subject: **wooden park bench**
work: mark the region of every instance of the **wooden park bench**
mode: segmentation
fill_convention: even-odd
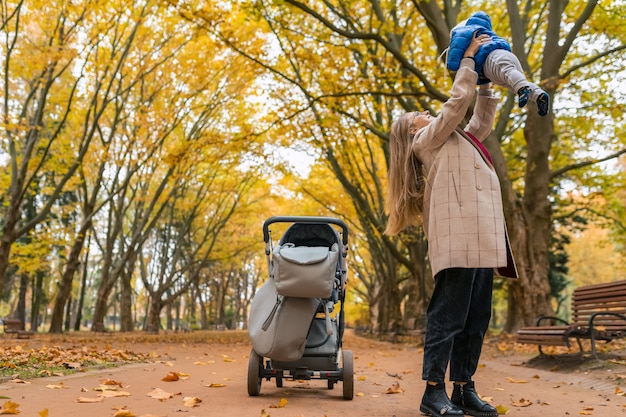
[[[18,319],[3,319],[3,326],[5,334],[11,334],[15,335],[18,339],[22,339],[29,338],[34,334],[32,331],[28,331],[24,330],[24,327],[22,321]]]
[[[573,292],[571,309],[572,313],[572,319],[571,323],[556,317],[543,316],[538,318],[535,326],[522,328],[517,331],[516,338],[517,343],[538,345],[539,353],[543,355],[541,345],[570,347],[570,339],[575,337],[582,355],[583,351],[581,340],[590,339],[592,355],[597,359],[595,341],[602,340],[607,342],[626,337],[626,280],[613,282],[577,287]]]

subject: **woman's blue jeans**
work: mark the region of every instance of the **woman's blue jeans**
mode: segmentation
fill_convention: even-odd
[[[451,268],[439,272],[435,277],[435,287],[428,307],[422,379],[439,383],[445,382],[446,369],[450,364],[450,380],[457,382],[469,382],[476,371],[481,353],[483,341],[491,318],[493,279],[493,269]]]

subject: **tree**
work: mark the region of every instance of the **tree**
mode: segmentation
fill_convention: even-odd
[[[269,55],[249,47],[245,31],[237,36],[230,22],[218,20],[214,14],[182,9],[238,52],[265,68],[272,80],[271,101],[281,109],[275,112],[281,128],[293,133],[288,136],[291,142],[306,141],[325,158],[348,195],[353,199],[357,213],[373,213],[367,221],[371,226],[363,229],[368,242],[382,241],[378,246],[386,247],[399,264],[411,271],[420,271],[422,260],[410,256],[422,252],[409,250],[409,242],[421,242],[408,234],[391,243],[380,236],[385,220],[379,198],[368,200],[362,197],[380,195],[375,179],[368,175],[349,176],[350,164],[337,156],[352,148],[343,145],[351,138],[350,130],[357,131],[366,139],[358,147],[370,146],[380,149],[375,158],[386,156],[387,132],[394,117],[401,111],[436,110],[445,99],[450,82],[437,58],[448,46],[450,29],[461,19],[480,7],[495,17],[506,15],[508,20],[495,20],[496,31],[511,39],[513,49],[531,79],[537,78],[556,104],[554,114],[544,118],[538,116],[533,106],[521,113],[515,109],[515,96],[505,91],[497,122],[487,143],[501,180],[508,227],[521,278],[508,283],[508,310],[506,330],[511,331],[522,325],[531,323],[537,315],[553,312],[548,282],[550,237],[553,224],[553,202],[564,181],[580,175],[600,161],[610,160],[626,152],[626,146],[617,134],[621,121],[611,119],[610,105],[624,105],[623,95],[610,98],[582,84],[593,79],[598,86],[608,86],[611,82],[607,72],[619,78],[626,46],[617,23],[624,14],[624,3],[614,3],[599,9],[595,0],[571,2],[554,0],[539,4],[528,2],[524,11],[512,0],[503,5],[485,1],[465,9],[462,2],[438,4],[434,2],[382,3],[375,1],[329,2],[286,0],[272,3],[254,1],[244,2],[250,18],[266,23],[265,36],[269,36],[279,54]],[[566,108],[564,100],[579,101],[600,120],[610,124],[589,129],[581,124],[582,111],[576,116]],[[613,139],[604,146],[606,153],[598,158],[587,158],[580,151],[596,141],[601,128]],[[374,267],[382,282],[392,280],[384,291],[389,294],[397,289],[395,274],[382,275],[383,271]],[[388,259],[371,249],[371,261],[389,266]],[[565,159],[562,151],[566,148],[572,151]],[[384,160],[374,159],[379,167],[384,167]],[[587,47],[592,44],[595,50],[590,54]]]

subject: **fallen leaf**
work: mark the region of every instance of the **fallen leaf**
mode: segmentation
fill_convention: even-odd
[[[185,406],[188,407],[192,408],[197,406],[198,404],[202,402],[202,401],[200,398],[196,397],[184,397],[183,400]]]
[[[364,381],[366,380],[366,376],[364,375],[360,376],[358,378],[359,381]]]
[[[78,397],[76,401],[78,403],[96,403],[104,401],[102,397],[95,397],[97,398],[89,397]]]
[[[226,384],[218,383],[212,383],[204,386],[206,386],[212,388],[217,388],[226,387]]]
[[[173,398],[173,394],[165,391],[159,388],[157,388],[147,394],[149,396],[160,401],[165,401],[166,399]]]
[[[114,413],[114,417],[135,417],[135,413],[134,415],[130,410],[124,409],[120,409]]]
[[[117,391],[117,386],[105,385],[101,385],[92,389],[94,390],[92,391],[98,391],[102,392],[107,391]]]
[[[14,383],[25,384],[31,384],[31,382],[19,379],[13,379],[10,381]]]
[[[46,385],[46,388],[53,389],[67,389],[70,387],[66,387],[63,382],[61,382],[57,385],[50,384]]]
[[[510,381],[508,382],[517,383],[527,383],[527,381],[525,380],[516,380],[510,377],[508,377],[506,378]]]
[[[78,369],[82,367],[82,364],[78,362],[67,362],[63,363],[63,366],[68,369]]]
[[[102,385],[113,385],[118,386],[121,388],[123,388],[122,383],[114,380],[108,379],[104,380],[101,380],[100,383]]]
[[[504,415],[508,414],[509,409],[506,407],[502,405],[498,405],[497,404],[496,409],[499,414],[500,415]]]
[[[404,391],[405,390],[401,388],[399,382],[394,382],[394,384],[392,384],[392,386],[387,389],[386,394],[392,394],[403,393]]]
[[[38,412],[37,414],[41,417],[48,417],[49,412],[47,408],[43,410]]]
[[[511,401],[514,406],[525,407],[532,405],[532,403],[531,401],[524,398],[521,398],[517,401],[511,400]]]
[[[1,410],[0,409],[0,414],[19,414],[19,404],[13,402],[9,400],[5,402]]]
[[[267,412],[265,411],[267,410],[263,409],[261,411],[261,417],[271,417],[271,415]]]
[[[284,408],[288,402],[288,400],[282,397],[278,405],[271,405],[270,408]]]
[[[177,372],[169,372],[166,376],[161,379],[162,381],[169,382],[177,381],[180,379]]]

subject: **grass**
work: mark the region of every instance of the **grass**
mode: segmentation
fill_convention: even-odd
[[[170,333],[152,334],[141,332],[94,334],[90,332],[72,332],[58,335],[38,333],[27,339],[15,339],[6,334],[0,340],[0,380],[19,379],[30,379],[42,377],[67,375],[92,369],[110,368],[128,364],[153,361],[155,357],[152,348],[157,344],[193,344],[198,343],[221,344],[234,344],[249,343],[248,333],[241,331],[199,331],[186,333]]]

